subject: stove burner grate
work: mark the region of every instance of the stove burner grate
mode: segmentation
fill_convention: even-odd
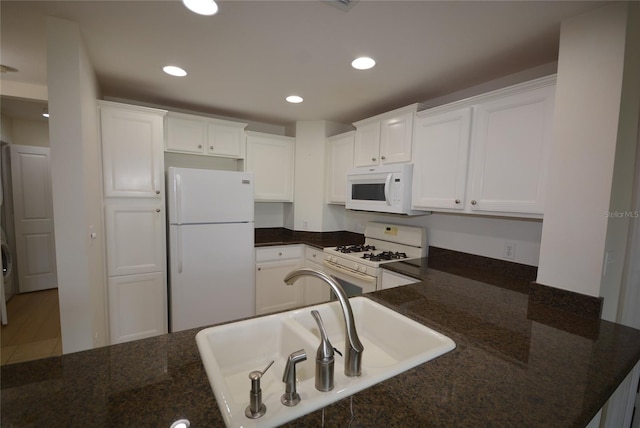
[[[407,258],[406,253],[402,252],[384,251],[380,253],[369,253],[362,256],[363,259],[367,259],[376,262],[383,261],[387,261]]]
[[[367,251],[374,251],[376,250],[375,246],[370,245],[358,244],[356,245],[345,245],[336,247],[335,250],[342,253],[355,253]]]

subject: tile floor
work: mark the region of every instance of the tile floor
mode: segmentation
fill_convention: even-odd
[[[62,349],[58,295],[58,289],[52,289],[41,291],[14,295],[7,304],[7,310],[8,324],[1,327],[0,337],[1,349],[1,364],[3,365],[61,355]]]

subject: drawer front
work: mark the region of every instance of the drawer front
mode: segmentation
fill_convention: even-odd
[[[256,249],[256,263],[292,259],[298,259],[303,257],[303,245],[284,245],[286,246],[263,247]]]
[[[323,258],[323,251],[314,247],[306,246],[305,251],[305,260],[317,263],[322,264]]]

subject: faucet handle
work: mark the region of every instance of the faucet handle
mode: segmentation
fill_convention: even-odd
[[[306,350],[302,349],[297,351],[296,351],[289,355],[285,368],[282,381],[286,384],[285,392],[281,397],[281,403],[289,407],[297,405],[300,401],[300,397],[296,390],[296,363],[304,361],[307,359]]]
[[[311,313],[317,324],[321,335],[321,342],[317,350],[316,357],[315,384],[315,388],[320,391],[324,392],[332,390],[334,387],[334,349],[329,340],[326,330],[319,312],[316,310],[312,310]]]
[[[252,419],[256,419],[262,416],[266,413],[266,406],[262,401],[262,393],[260,383],[261,378],[271,366],[275,362],[272,360],[263,371],[252,371],[249,375],[249,379],[251,380],[250,403],[245,410],[245,416]]]

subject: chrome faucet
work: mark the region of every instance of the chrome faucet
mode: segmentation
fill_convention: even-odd
[[[358,336],[355,325],[352,309],[347,296],[344,290],[338,282],[330,276],[323,272],[307,268],[302,268],[291,272],[283,279],[286,284],[291,285],[298,279],[304,276],[310,276],[318,278],[324,281],[330,286],[337,297],[341,305],[346,327],[345,352],[345,361],[344,372],[346,376],[353,377],[361,376],[361,369],[362,355],[364,348]]]

